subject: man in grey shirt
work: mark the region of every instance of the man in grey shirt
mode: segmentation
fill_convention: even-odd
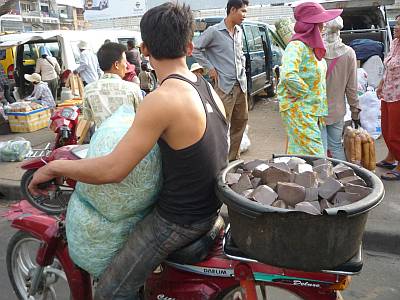
[[[230,124],[230,142],[229,161],[240,158],[240,145],[247,122],[248,118],[247,93],[247,83],[245,71],[245,58],[243,52],[243,43],[242,38],[243,34],[240,25],[246,16],[249,0],[229,0],[227,4],[227,17],[218,24],[210,27],[200,35],[194,46],[193,55],[197,62],[209,70],[209,76],[214,82],[214,88],[224,104],[227,119]]]

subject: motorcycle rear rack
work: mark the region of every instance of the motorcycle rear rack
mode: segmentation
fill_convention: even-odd
[[[43,148],[36,149],[32,149],[25,157],[25,159],[30,159],[37,158],[45,156],[48,156],[51,152],[51,143],[47,143],[47,145]]]

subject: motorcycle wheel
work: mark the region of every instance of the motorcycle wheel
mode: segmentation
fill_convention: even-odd
[[[41,242],[36,238],[26,232],[18,231],[12,237],[8,245],[6,259],[7,269],[9,278],[15,293],[19,300],[48,300],[71,299],[70,291],[66,275],[58,259],[56,257],[52,265],[45,267],[38,288],[37,293],[33,296],[28,296],[28,288],[32,283],[32,276],[37,268],[36,255]]]
[[[72,188],[57,187],[55,191],[50,191],[48,196],[36,196],[32,195],[28,189],[29,184],[32,180],[33,176],[37,169],[32,169],[26,171],[23,175],[21,181],[21,185],[20,185],[23,196],[27,199],[30,204],[36,208],[48,214],[53,215],[57,215],[62,213],[66,210],[68,202],[73,191]]]
[[[303,299],[303,298],[285,289],[267,285],[261,283],[256,285],[257,299],[262,300],[283,300],[281,299],[290,300],[299,300]],[[235,287],[219,298],[219,300],[245,300],[246,298],[243,289],[239,286]]]

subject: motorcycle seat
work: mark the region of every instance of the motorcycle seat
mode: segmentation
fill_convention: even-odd
[[[358,274],[361,270],[363,266],[362,251],[362,246],[360,245],[359,249],[355,255],[351,259],[335,268],[331,270],[321,270],[321,272],[336,274],[343,275],[351,275]],[[236,245],[232,238],[231,231],[227,229],[224,239],[224,251],[227,256],[233,259],[247,261],[251,261],[256,262],[256,260],[243,253]]]
[[[218,216],[213,225],[211,229],[205,234],[190,244],[184,247],[169,255],[167,259],[168,261],[181,264],[194,264],[203,261],[207,256],[211,249],[214,245],[219,239],[221,231],[223,231],[224,227],[224,221],[222,217]]]

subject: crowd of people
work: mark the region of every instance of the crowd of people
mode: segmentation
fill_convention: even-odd
[[[340,31],[343,27],[343,21],[341,17],[342,9],[325,10],[320,4],[313,2],[305,2],[295,7],[294,15],[296,22],[294,28],[295,33],[284,51],[278,94],[280,112],[288,137],[287,153],[292,154],[315,155],[323,157],[330,155],[334,158],[346,161],[342,140],[347,101],[350,108],[352,123],[355,128],[360,127],[360,106],[357,91],[357,64],[356,55],[353,49],[343,43],[340,37]],[[389,151],[385,159],[377,163],[378,167],[391,169],[380,177],[385,180],[400,180],[400,167],[398,163],[400,152],[400,134],[399,129],[394,120],[400,114],[396,103],[399,99],[399,66],[399,33],[399,18],[398,16],[390,52],[384,61],[385,67],[385,74],[376,91],[378,96],[382,103],[382,133]]]

